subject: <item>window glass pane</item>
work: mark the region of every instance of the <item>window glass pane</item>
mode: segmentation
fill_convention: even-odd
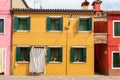
[[[115,22],[114,25],[114,35],[116,36],[120,36],[120,22]]]
[[[60,19],[58,18],[51,18],[51,30],[60,30]]]
[[[59,61],[59,48],[51,48],[51,60],[54,61]]]
[[[21,61],[30,61],[28,60],[29,52],[29,48],[27,47],[21,47],[21,48],[20,52],[21,51],[20,55]]]
[[[27,30],[27,19],[25,18],[19,18],[19,30]]]
[[[0,19],[0,33],[4,33],[4,19]]]
[[[81,31],[87,31],[88,29],[88,19],[79,19],[80,21],[80,22],[79,26],[80,24],[79,29]]]
[[[83,49],[81,48],[75,48],[74,51],[75,57],[75,61],[83,61]]]
[[[117,53],[113,53],[113,67],[120,67],[119,62],[120,64],[119,58],[119,54]]]

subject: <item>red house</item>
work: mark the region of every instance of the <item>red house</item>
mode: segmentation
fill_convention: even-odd
[[[99,73],[104,74],[115,76],[120,76],[120,54],[119,56],[120,50],[120,11],[108,11],[104,12],[100,10],[100,7],[94,9],[98,12],[97,13],[95,16],[94,28],[95,36],[95,71]],[[99,1],[97,2],[93,2],[93,9],[97,3],[97,6],[100,6],[101,2],[99,2],[101,0],[97,0],[95,1]]]

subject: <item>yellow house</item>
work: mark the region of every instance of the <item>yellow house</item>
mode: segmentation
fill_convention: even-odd
[[[22,1],[24,0],[13,0],[12,5],[13,6],[11,11],[13,14],[13,19],[12,40],[12,69],[13,75],[29,75],[32,73],[41,73],[45,75],[94,75],[94,24],[93,26],[94,11],[92,10],[87,10],[67,9],[31,9],[26,6]],[[19,5],[15,5],[16,1],[18,1]]]

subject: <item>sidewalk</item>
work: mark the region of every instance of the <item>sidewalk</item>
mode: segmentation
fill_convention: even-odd
[[[0,76],[0,80],[120,80],[120,76],[104,76],[100,75],[90,76],[46,76],[40,75],[42,76],[9,76],[11,77],[4,76]]]

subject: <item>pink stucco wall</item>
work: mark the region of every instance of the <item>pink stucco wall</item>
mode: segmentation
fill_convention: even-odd
[[[10,0],[0,0],[0,18],[4,18],[5,22],[5,33],[4,34],[0,34],[0,47],[5,48],[6,48],[6,54],[5,67],[5,73],[3,73],[7,76],[11,75],[10,74],[10,59],[11,45],[11,21],[10,8]]]

